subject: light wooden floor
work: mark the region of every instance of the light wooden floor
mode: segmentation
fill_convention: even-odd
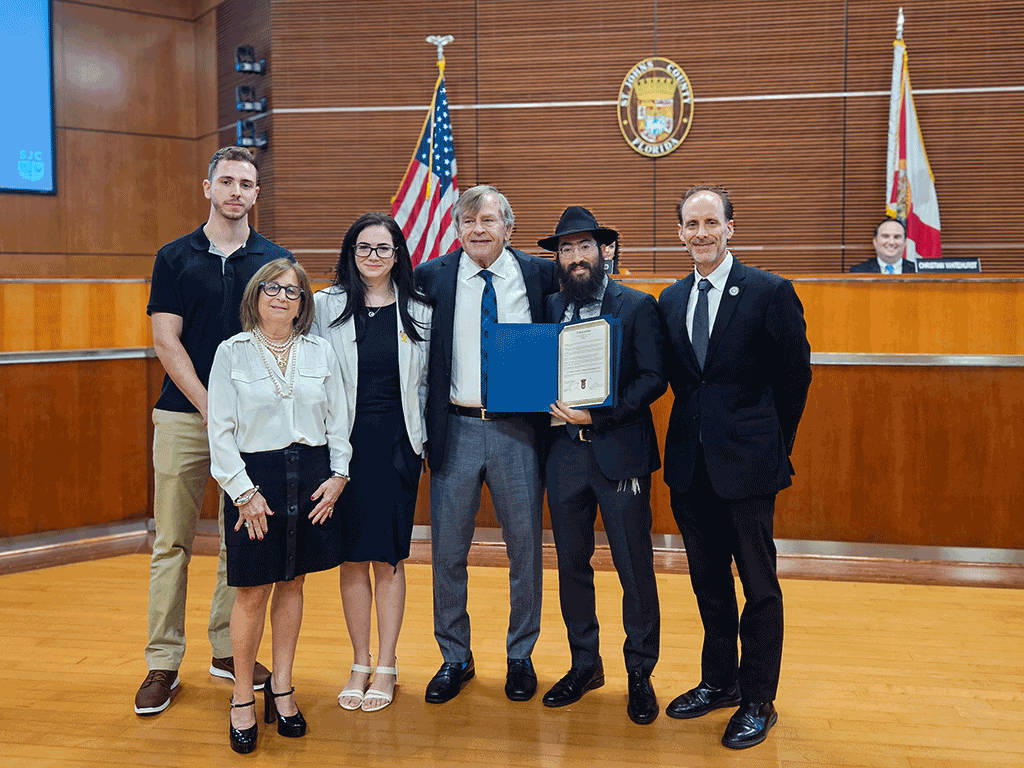
[[[190,646],[181,670],[182,688],[169,709],[157,717],[139,718],[132,711],[132,698],[143,677],[149,556],[137,554],[0,576],[0,762],[2,767],[91,766],[380,766],[752,766],[945,768],[1024,765],[1024,595],[1021,590],[785,580],[787,631],[782,683],[777,703],[781,719],[763,745],[735,754],[718,743],[730,711],[723,709],[698,720],[676,721],[662,715],[652,726],[635,726],[625,716],[626,687],[621,658],[620,592],[614,572],[596,574],[608,684],[569,708],[548,711],[538,700],[518,705],[504,698],[504,635],[507,622],[507,571],[493,567],[472,567],[470,589],[477,676],[454,702],[439,706],[425,704],[422,691],[441,660],[432,635],[429,566],[409,564],[409,605],[399,651],[402,672],[395,704],[378,714],[344,712],[335,703],[350,657],[334,572],[308,576],[304,624],[296,664],[297,698],[311,726],[306,739],[288,741],[262,725],[258,751],[246,757],[233,754],[227,744],[227,704],[231,684],[207,675],[210,653],[205,631],[215,561],[207,555],[193,559],[187,630]],[[658,574],[663,616],[662,655],[653,680],[662,706],[698,681],[700,630],[694,602],[686,575]],[[534,656],[542,693],[568,668],[568,654],[557,602],[555,573],[547,570],[542,634]],[[260,658],[269,662],[269,631]]]

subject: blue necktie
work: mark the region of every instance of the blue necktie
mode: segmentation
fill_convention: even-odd
[[[887,263],[886,268],[886,273],[890,274],[894,274],[894,269],[893,265]]]
[[[481,303],[480,333],[481,343],[481,401],[485,409],[487,404],[488,360],[487,343],[492,325],[497,323],[497,315],[496,296],[492,280],[494,275],[491,271],[484,269],[477,274],[485,280]]]
[[[708,279],[700,279],[698,286],[699,293],[692,324],[692,345],[700,367],[703,369],[706,359],[709,337],[708,291],[712,285]]]

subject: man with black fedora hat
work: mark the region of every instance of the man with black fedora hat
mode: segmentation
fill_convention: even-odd
[[[568,407],[559,400],[550,406],[553,421],[546,460],[547,492],[558,562],[560,604],[571,651],[571,670],[543,696],[543,705],[556,708],[577,702],[585,692],[604,685],[603,665],[599,650],[599,628],[595,608],[594,571],[590,561],[595,549],[595,517],[599,507],[615,567],[623,590],[624,657],[628,676],[628,716],[639,725],[653,722],[660,710],[649,678],[659,657],[660,616],[651,537],[652,515],[650,504],[651,474],[661,463],[650,405],[665,392],[661,316],[654,297],[611,281],[605,273],[602,246],[618,239],[617,231],[600,226],[589,209],[572,205],[563,212],[554,235],[537,241],[543,249],[555,252],[561,291],[546,300],[545,321],[555,323],[608,315],[621,320],[616,405],[587,410]]]

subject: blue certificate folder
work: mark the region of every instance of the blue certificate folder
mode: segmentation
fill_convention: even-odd
[[[488,377],[487,410],[497,412],[549,412],[551,404],[558,400],[558,357],[559,335],[562,328],[573,323],[546,324],[510,324],[498,323],[488,339]],[[613,406],[617,404],[619,348],[621,344],[621,321],[610,316],[600,316],[611,325],[611,394],[603,403],[591,407]]]

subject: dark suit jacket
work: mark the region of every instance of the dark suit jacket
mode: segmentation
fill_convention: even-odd
[[[589,409],[593,423],[591,430],[594,456],[603,474],[610,480],[623,480],[647,475],[661,467],[661,461],[650,406],[667,390],[667,384],[663,374],[663,343],[661,315],[654,297],[609,280],[600,313],[618,318],[622,321],[622,341],[619,360],[618,404],[614,407]],[[545,322],[561,322],[567,303],[565,293],[559,293],[546,299]]]
[[[675,395],[666,438],[664,480],[671,488],[685,492],[690,486],[698,450],[702,449],[713,488],[720,497],[731,500],[773,494],[791,484],[792,466],[789,459],[811,379],[810,350],[800,301],[789,281],[734,260],[710,337],[704,371],[699,368],[686,328],[687,303],[694,279],[693,274],[665,289],[658,300],[666,322],[666,374]]]
[[[871,258],[851,267],[849,271],[852,273],[883,273],[875,256]],[[916,265],[912,262],[904,259],[902,263],[902,269],[903,273],[916,273]]]
[[[416,278],[420,286],[434,304],[433,323],[430,346],[426,422],[428,467],[438,469],[443,461],[446,447],[447,407],[450,401],[455,301],[459,263],[463,250],[459,249],[421,264],[416,269]],[[554,260],[540,258],[509,248],[519,264],[524,278],[533,322],[542,322],[545,298],[559,289]]]

